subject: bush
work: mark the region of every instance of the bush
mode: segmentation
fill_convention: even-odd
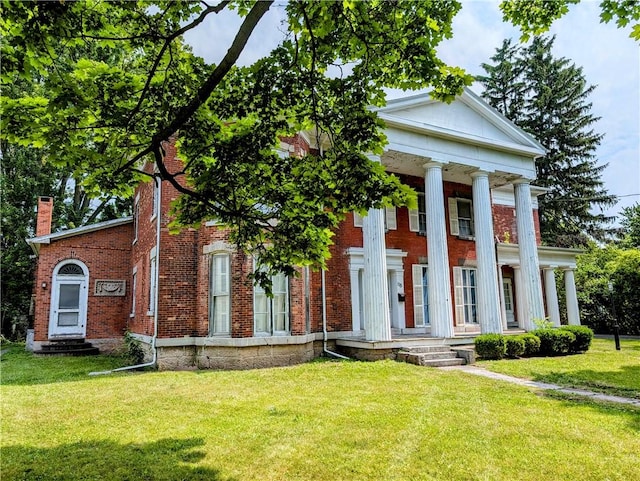
[[[486,359],[502,359],[506,353],[506,345],[504,336],[500,334],[483,334],[475,338],[475,348],[479,357]]]
[[[585,326],[575,325],[568,325],[566,326],[562,326],[559,330],[570,332],[575,336],[575,340],[572,344],[571,348],[571,352],[575,353],[580,352],[584,352],[588,350],[591,344],[593,337],[593,331],[589,328]]]
[[[142,364],[144,360],[145,354],[140,341],[135,338],[129,331],[125,332],[124,340],[127,350],[127,356],[130,361],[135,365]]]
[[[507,357],[514,358],[520,357],[524,354],[525,350],[525,341],[519,336],[505,336],[506,346],[506,353]]]
[[[572,345],[575,341],[575,335],[569,331],[558,329],[540,329],[531,332],[540,339],[540,355],[551,356],[564,355],[570,353]]]
[[[532,356],[538,354],[540,350],[541,341],[537,336],[531,333],[527,333],[519,336],[524,342],[525,346],[524,355],[527,356]]]

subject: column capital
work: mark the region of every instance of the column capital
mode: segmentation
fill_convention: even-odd
[[[489,171],[483,170],[477,170],[473,172],[469,175],[473,178],[480,177],[489,177],[490,173]]]
[[[566,266],[564,267],[562,267],[561,270],[565,272],[570,271],[575,271],[576,267]]]
[[[542,270],[546,271],[550,270],[554,270],[558,268],[558,266],[556,265],[549,265],[547,266],[541,266]]]
[[[445,160],[435,159],[431,158],[429,162],[424,163],[423,166],[426,170],[433,168],[437,168],[442,169],[443,166],[449,163],[449,162]]]
[[[528,184],[530,185],[533,181],[533,179],[530,179],[522,177],[512,181],[513,186],[514,185],[521,184]]]

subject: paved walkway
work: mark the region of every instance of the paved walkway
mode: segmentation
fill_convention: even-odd
[[[572,395],[579,395],[600,401],[615,402],[615,403],[628,404],[640,407],[640,399],[636,399],[617,396],[608,395],[580,389],[567,388],[554,384],[533,381],[514,377],[489,371],[475,365],[463,365],[459,366],[450,366],[438,368],[444,370],[458,370],[481,376],[504,381],[528,387],[540,389],[553,390]]]

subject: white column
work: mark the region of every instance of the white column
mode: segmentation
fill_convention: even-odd
[[[482,333],[502,333],[502,321],[500,313],[498,283],[496,268],[496,257],[489,182],[489,173],[484,171],[472,172],[473,211],[475,227],[475,237],[477,264],[477,299],[478,319]]]
[[[536,239],[532,205],[530,185],[528,180],[514,182],[516,211],[518,246],[522,281],[518,290],[525,290],[527,301],[526,325],[530,326],[529,330],[534,328],[533,320],[545,318],[544,306]]]
[[[555,278],[555,266],[552,266],[543,268],[545,283],[545,294],[548,316],[554,327],[558,327],[561,325],[556,283]]]
[[[426,223],[427,233],[428,271],[429,275],[428,286],[429,314],[431,322],[431,336],[436,337],[449,338],[454,336],[450,273],[448,253],[442,170],[442,163],[436,162],[431,162],[424,165],[426,170],[425,182]]]
[[[503,264],[498,264],[497,269],[498,284],[500,307],[500,312],[502,324],[503,331],[507,331],[508,327],[506,312],[506,304],[504,292],[504,283],[502,271]]]
[[[568,321],[569,325],[580,325],[579,309],[573,269],[568,268],[564,270],[565,289]]]
[[[520,266],[513,266],[514,274],[516,298],[516,311],[518,327],[528,331],[534,329],[534,325],[528,317],[528,301],[526,295],[526,291],[524,287],[521,287],[523,281]]]
[[[364,282],[364,322],[366,340],[373,341],[382,341],[391,340],[391,333],[388,290],[385,235],[385,211],[381,209],[370,209],[367,216],[363,218]],[[370,157],[375,161],[379,162],[379,157]]]

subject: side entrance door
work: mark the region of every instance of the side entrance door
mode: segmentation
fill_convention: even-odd
[[[86,333],[86,326],[88,291],[88,271],[85,265],[75,261],[64,261],[55,268],[53,276],[49,329],[49,337],[72,336],[84,337]]]

